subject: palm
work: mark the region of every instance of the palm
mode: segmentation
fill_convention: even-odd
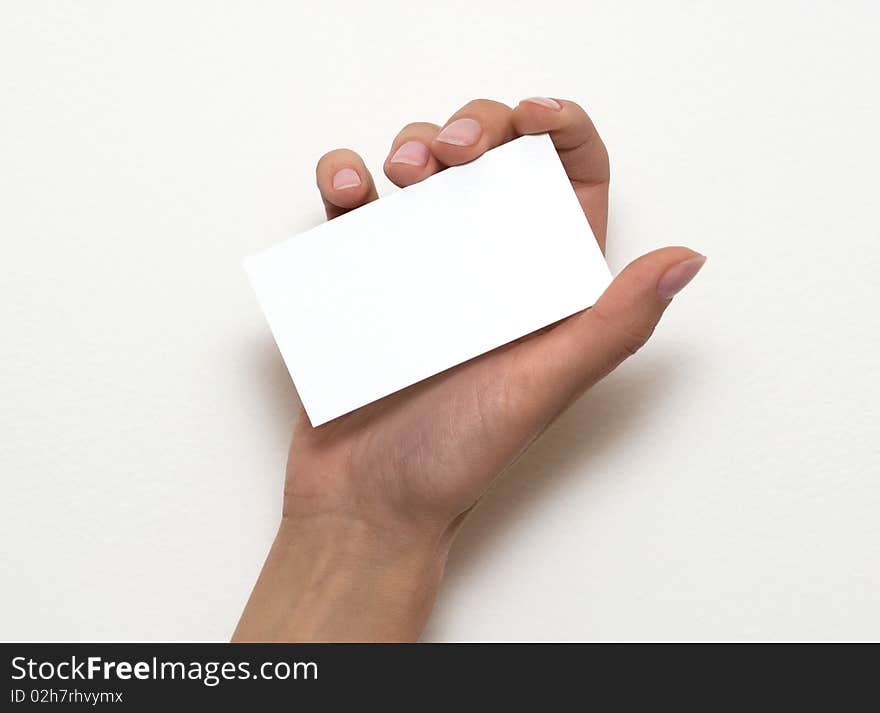
[[[288,495],[294,497],[322,495],[333,500],[354,497],[361,502],[367,501],[376,512],[413,513],[424,514],[436,507],[440,512],[461,511],[478,498],[495,475],[521,451],[528,424],[516,423],[516,411],[509,402],[517,396],[508,379],[518,345],[513,345],[474,360],[313,430],[305,417],[299,420],[291,447]],[[333,482],[327,482],[326,469],[310,466],[329,459],[334,462]],[[311,473],[324,473],[314,480]]]

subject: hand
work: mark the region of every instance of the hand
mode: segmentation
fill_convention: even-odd
[[[301,414],[290,448],[281,529],[234,638],[240,639],[410,639],[418,636],[430,611],[450,545],[463,520],[496,478],[508,468],[568,405],[646,343],[671,299],[698,272],[705,258],[685,247],[659,249],[634,261],[617,277],[594,306],[559,323],[314,429]],[[394,139],[383,170],[398,187],[413,184],[447,167],[474,160],[487,150],[525,134],[549,133],[602,250],[605,245],[608,205],[609,165],[606,149],[585,111],[573,102],[535,97],[513,108],[490,100],[474,100],[455,113],[443,127],[427,123],[408,124]],[[317,166],[317,183],[330,219],[378,198],[372,177],[357,153],[343,149],[324,154]]]

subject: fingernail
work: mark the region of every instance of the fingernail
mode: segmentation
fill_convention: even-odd
[[[688,284],[693,279],[703,266],[706,260],[706,256],[700,255],[679,263],[668,269],[660,279],[657,285],[657,292],[660,297],[664,299],[670,300]]]
[[[415,166],[425,166],[429,158],[429,149],[423,143],[416,141],[408,141],[401,145],[391,157],[390,163],[404,164]]]
[[[557,111],[562,110],[562,105],[553,99],[546,97],[531,97],[523,100],[525,102],[529,102],[535,104]]]
[[[458,146],[469,146],[477,143],[482,133],[482,128],[478,122],[469,118],[464,118],[454,121],[443,129],[436,138],[437,141],[448,144]]]
[[[356,187],[361,185],[361,179],[358,173],[353,168],[343,168],[335,173],[332,180],[332,185],[335,190],[341,190]]]

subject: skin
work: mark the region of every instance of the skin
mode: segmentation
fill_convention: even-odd
[[[674,294],[696,274],[705,258],[685,247],[668,247],[640,257],[621,272],[595,306],[550,327],[314,429],[301,413],[290,446],[281,527],[235,632],[233,641],[402,641],[418,639],[430,614],[450,547],[463,521],[492,484],[573,401],[646,343]],[[393,139],[383,171],[398,186],[408,186],[450,166],[474,160],[487,150],[524,134],[549,133],[600,246],[604,251],[608,211],[609,165],[606,149],[587,114],[574,102],[556,99],[557,108],[527,99],[514,108],[483,98],[466,104],[442,126],[466,117],[479,123],[480,135],[472,145],[454,145],[437,138],[443,127],[428,123],[410,123]],[[324,155],[317,164],[317,181],[329,220],[378,198],[374,181],[359,155],[341,148]],[[414,140],[428,148],[424,166],[392,161],[398,148]],[[333,177],[344,168],[358,173],[360,185],[334,189]]]

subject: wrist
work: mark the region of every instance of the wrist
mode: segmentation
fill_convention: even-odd
[[[423,528],[374,526],[356,518],[337,515],[287,515],[283,518],[263,570],[232,640],[344,641],[365,640],[369,641],[412,640],[417,639],[432,608],[445,563],[448,548],[443,537]]]

